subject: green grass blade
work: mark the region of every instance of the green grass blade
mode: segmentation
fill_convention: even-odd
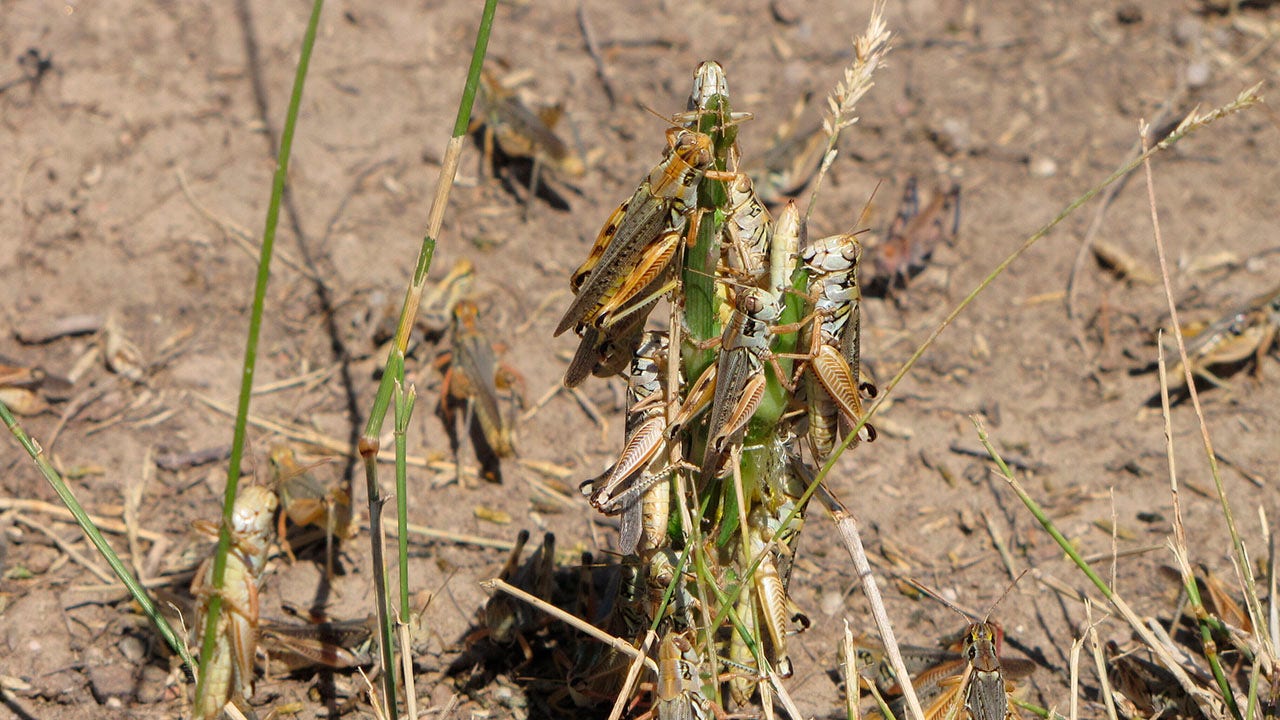
[[[194,670],[196,665],[184,641],[163,616],[144,588],[134,578],[94,524],[57,471],[52,467],[39,444],[30,437],[17,422],[5,404],[0,401],[0,418],[26,451],[80,526],[90,541],[107,562],[163,638],[189,669]]]
[[[286,114],[263,234],[243,365],[240,389],[225,491],[221,526],[212,569],[212,587],[221,590],[225,578],[226,558],[230,543],[230,527],[234,502],[237,491],[256,361],[258,343],[281,200],[288,175],[288,166],[303,90],[324,0],[314,0],[311,14],[302,43],[289,104]],[[205,669],[213,654],[222,602],[221,596],[215,593],[210,597],[200,656],[201,671],[197,680],[196,703],[200,706],[205,688]]]

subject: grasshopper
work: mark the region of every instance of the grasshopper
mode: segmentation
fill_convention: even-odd
[[[600,249],[597,258],[581,279],[578,293],[553,333],[558,336],[571,328],[593,324],[602,325],[601,313],[607,307],[615,310],[631,298],[618,292],[640,266],[646,271],[660,274],[688,224],[688,213],[695,207],[698,184],[714,162],[710,137],[694,131],[672,128],[667,133],[668,149],[662,161],[650,171],[630,199],[624,202],[607,221],[596,241]],[[634,288],[637,293],[643,286]]]
[[[470,431],[473,416],[485,441],[498,458],[509,457],[515,454],[513,439],[513,418],[500,410],[497,388],[499,381],[515,390],[516,404],[521,402],[523,380],[516,371],[496,362],[493,347],[478,327],[479,309],[473,301],[461,300],[454,305],[451,330],[453,350],[437,365],[449,365],[441,392],[439,412],[449,428],[455,427],[451,401],[460,401],[466,404],[465,428]]]
[[[1117,707],[1123,717],[1133,720],[1140,718],[1171,717],[1199,720],[1204,716],[1198,705],[1179,685],[1175,677],[1164,667],[1139,655],[1140,648],[1123,652],[1114,641],[1108,640],[1105,646],[1106,665],[1108,669],[1108,678],[1115,695]]]
[[[497,643],[508,644],[514,640],[519,643],[527,660],[532,658],[532,650],[524,634],[536,630],[543,616],[527,604],[504,593],[498,593],[491,597],[484,607],[482,613],[484,628],[469,638],[469,642],[484,636]],[[554,584],[555,536],[546,532],[542,543],[522,566],[520,559],[529,537],[528,530],[521,530],[508,560],[500,574],[503,580],[544,600],[550,600]]]
[[[759,161],[750,164],[745,170],[754,180],[760,197],[764,202],[772,205],[802,192],[816,174],[826,151],[828,139],[820,123],[809,126],[806,130],[789,133],[777,138],[772,146],[759,156]]]
[[[715,386],[710,408],[708,439],[701,469],[701,482],[705,483],[722,472],[724,462],[732,446],[740,441],[745,428],[761,401],[766,385],[764,363],[769,354],[771,328],[781,315],[779,303],[769,292],[748,287],[739,289],[733,312],[722,336],[720,356],[713,370],[708,368],[707,373],[714,372]]]
[[[769,272],[770,246],[772,235],[772,217],[755,192],[750,177],[744,174],[739,176],[727,184],[728,206],[723,232],[725,239],[725,263],[731,273],[736,276],[744,283],[758,286]]]
[[[337,621],[326,620],[304,623],[272,621],[263,621],[260,627],[262,647],[272,662],[278,663],[291,673],[314,667],[342,670],[370,665],[373,661],[369,648],[376,622],[375,616],[371,615],[361,620]]]
[[[526,158],[532,161],[533,167],[530,178],[530,197],[536,196],[541,168],[548,167],[563,175],[578,178],[585,174],[586,166],[581,156],[568,145],[553,129],[562,114],[558,106],[536,113],[526,106],[515,93],[503,86],[491,71],[486,70],[481,73],[481,82],[477,87],[476,101],[477,111],[473,116],[469,132],[474,132],[483,125],[484,159],[493,162],[495,143],[505,157]]]
[[[935,686],[943,691],[925,711],[925,720],[953,720],[965,712],[970,720],[1003,720],[1020,717],[1015,707],[1009,703],[1009,693],[1012,688],[1012,681],[1006,678],[998,652],[1002,634],[996,624],[984,621],[970,624],[965,632],[961,658],[926,670],[920,677],[918,691]]]
[[[342,487],[325,488],[309,471],[328,462],[328,459],[308,466],[300,466],[291,447],[281,444],[271,448],[270,459],[274,483],[280,504],[277,531],[279,542],[292,562],[296,559],[286,534],[286,518],[298,527],[317,526],[325,531],[327,577],[331,580],[334,574],[334,539],[345,540],[354,536],[350,493]]]
[[[1236,307],[1191,337],[1186,349],[1193,375],[1201,377],[1217,386],[1226,387],[1226,383],[1210,370],[1211,367],[1233,365],[1253,357],[1255,373],[1260,373],[1261,359],[1274,345],[1280,323],[1280,285]],[[1179,363],[1169,374],[1176,379],[1184,378],[1183,366]]]
[[[688,642],[673,632],[668,630],[659,645],[657,679],[655,685],[652,715],[657,720],[705,720],[711,713],[710,705],[700,689],[696,662],[685,658],[686,651],[693,652]]]
[[[929,204],[921,211],[916,178],[910,177],[906,183],[900,208],[884,239],[877,247],[872,259],[873,280],[878,285],[882,284],[886,292],[896,288],[905,288],[909,279],[922,271],[939,242],[953,243],[959,229],[960,213],[960,190],[958,185],[936,190]]]
[[[196,699],[195,713],[205,720],[216,717],[228,700],[253,697],[254,689],[254,663],[259,631],[259,590],[270,547],[272,519],[279,503],[273,491],[261,486],[248,486],[238,495],[234,503],[231,524],[231,544],[227,557],[223,587],[219,591],[212,586],[213,570],[212,558],[206,560],[197,571],[191,587],[192,594],[199,601],[195,626],[204,629],[210,598],[219,593],[223,601],[216,629],[214,653],[207,668],[203,684],[204,694]],[[199,522],[201,529],[216,533],[213,525]]]
[[[605,514],[622,516],[620,549],[624,555],[634,553],[641,537],[644,524],[642,499],[651,487],[665,480],[666,473],[661,466],[666,462],[663,451],[667,425],[664,403],[665,366],[669,343],[667,333],[651,331],[645,333],[631,363],[627,394],[626,442],[618,460],[601,476],[582,484],[581,489],[588,494],[591,505]]]
[[[810,280],[810,292],[814,299],[815,322],[806,324],[801,330],[800,345],[809,347],[810,355],[806,366],[804,391],[809,425],[808,437],[815,461],[822,464],[837,443],[838,426],[841,420],[853,427],[863,418],[862,394],[875,395],[874,385],[861,383],[860,352],[860,292],[857,280],[857,267],[861,252],[860,244],[851,233],[823,238],[806,247],[801,256]],[[874,426],[864,426],[859,438],[871,442],[876,436]]]
[[[965,713],[969,720],[1017,720],[1021,717],[1008,699],[1014,677],[1028,675],[1035,666],[1026,661],[1001,660],[1000,655],[1003,633],[999,625],[989,620],[990,608],[982,620],[970,620],[961,639],[959,657],[950,659],[927,669],[913,679],[913,685],[924,699],[935,693],[936,697],[925,711],[925,720],[953,720]],[[918,588],[967,618],[972,617],[932,590],[916,584]],[[1004,593],[1012,589],[1012,583]]]

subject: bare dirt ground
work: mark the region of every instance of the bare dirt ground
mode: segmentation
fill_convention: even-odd
[[[228,4],[107,2],[90,4],[8,3],[0,15],[0,355],[75,383],[45,382],[48,411],[23,418],[91,511],[118,522],[131,494],[140,496],[135,568],[180,599],[209,544],[190,525],[218,516],[225,461],[164,470],[156,458],[226,446],[232,423],[214,404],[234,404],[274,149],[308,9],[304,3],[255,4],[247,17]],[[1160,285],[1119,279],[1088,256],[1076,279],[1073,318],[1064,293],[1095,204],[1074,215],[1018,262],[946,332],[896,391],[877,442],[843,458],[831,484],[860,516],[901,639],[926,646],[962,625],[946,608],[899,592],[898,576],[915,576],[981,612],[1024,567],[1082,592],[1086,583],[981,457],[969,415],[980,415],[1000,447],[1023,462],[1022,480],[1086,556],[1145,549],[1118,562],[1116,584],[1141,613],[1169,619],[1175,587],[1161,572],[1172,518],[1155,373],[1134,373],[1154,359],[1153,332],[1164,324]],[[865,302],[864,352],[881,381],[888,379],[940,318],[1019,242],[1132,152],[1139,118],[1180,117],[1196,104],[1217,105],[1276,73],[1278,8],[1245,8],[1233,19],[1189,2],[908,3],[888,6],[895,48],[866,99],[813,217],[818,236],[848,228],[875,188],[869,246],[892,219],[905,178],[958,177],[964,192],[960,233],[903,292]],[[850,59],[850,39],[866,26],[866,3],[773,1],[717,12],[695,3],[590,3],[585,10],[617,98],[610,104],[570,2],[500,7],[489,54],[530,75],[521,90],[537,103],[559,102],[592,164],[576,190],[551,178],[567,209],[536,199],[530,208],[479,168],[477,149],[468,147],[431,274],[439,278],[461,257],[474,261],[485,324],[537,398],[558,384],[574,342],[551,331],[568,298],[566,280],[608,214],[660,155],[664,123],[642,109],[681,110],[696,62],[716,58],[728,69],[736,107],[756,113],[740,137],[745,155],[762,152],[797,100],[812,92],[807,123]],[[298,224],[286,213],[267,304],[258,369],[254,416],[348,442],[363,425],[383,356],[373,337],[380,316],[402,296],[423,231],[440,156],[453,121],[478,14],[476,3],[390,4],[351,0],[327,6],[304,102],[290,180]],[[20,501],[58,501],[15,443],[6,441],[0,484],[0,666],[7,713],[19,717],[135,717],[186,713],[182,679],[124,595],[69,558],[42,528],[103,569],[72,524]],[[446,432],[430,410],[441,382],[428,344],[410,362],[422,398],[409,449],[434,464],[411,470],[410,520],[427,527],[510,542],[519,528],[555,532],[561,549],[607,551],[614,538],[572,488],[610,461],[621,440],[620,381],[589,381],[583,390],[608,422],[603,429],[564,391],[519,427],[519,460],[504,463],[502,484],[456,484]],[[1276,284],[1280,145],[1270,110],[1263,107],[1198,134],[1155,162],[1158,205],[1185,312],[1207,318]],[[843,619],[871,634],[867,606],[826,518],[811,513],[792,590],[816,626],[797,638],[791,692],[807,716],[834,717],[839,708],[834,639]],[[1280,517],[1276,473],[1280,368],[1264,357],[1262,382],[1242,373],[1205,394],[1207,415],[1242,532],[1261,557],[1258,510]],[[421,707],[440,709],[466,679],[446,676],[485,597],[476,581],[497,574],[504,550],[415,538],[411,585],[434,593],[417,684]],[[1066,707],[1069,646],[1085,621],[1082,606],[1027,576],[995,610],[1014,649],[1040,664],[1023,691],[1033,703]],[[367,532],[344,547],[345,574],[320,598],[321,564],[273,559],[262,603],[264,617],[326,599],[334,617],[363,617],[370,607]],[[1186,522],[1195,559],[1230,579],[1229,545],[1188,403],[1172,414]],[[1113,202],[1096,236],[1157,272],[1143,185],[1137,178]],[[462,696],[454,717],[543,714],[515,672]],[[137,349],[112,369],[93,351],[107,346],[104,332],[30,344],[31,327],[89,313]],[[302,700],[302,718],[324,714],[308,675],[261,683],[264,708]],[[539,463],[566,468],[567,503],[547,502],[534,488]],[[265,480],[274,431],[254,426],[247,471]],[[1096,675],[1084,669],[1082,715],[1099,717]],[[508,512],[509,525],[477,519],[477,506]],[[1102,637],[1126,640],[1128,629],[1108,619]],[[353,468],[340,462],[321,469],[332,479]]]

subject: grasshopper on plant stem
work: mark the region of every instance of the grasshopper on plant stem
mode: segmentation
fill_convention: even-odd
[[[608,515],[622,515],[619,548],[623,554],[635,553],[644,528],[642,499],[651,486],[663,483],[667,474],[661,466],[666,463],[664,448],[667,428],[664,385],[666,381],[665,365],[669,342],[666,332],[645,332],[631,363],[627,394],[626,440],[618,459],[603,475],[582,484],[581,489],[587,494],[593,507]]]
[[[862,393],[875,397],[875,386],[861,382],[860,343],[860,292],[856,274],[862,247],[851,233],[821,238],[805,248],[801,256],[810,280],[810,293],[814,300],[815,323],[807,323],[801,331],[800,346],[809,348],[804,389],[809,425],[808,437],[815,461],[821,464],[829,456],[838,440],[837,431],[841,419],[849,426],[856,426],[862,418]],[[877,435],[873,426],[865,423],[859,439],[873,441]]]
[[[223,598],[222,611],[218,618],[214,651],[202,682],[203,695],[196,698],[195,714],[204,720],[213,720],[229,700],[252,697],[254,690],[254,662],[258,641],[259,609],[258,593],[270,548],[273,517],[279,502],[272,491],[262,486],[247,486],[235,498],[231,524],[231,544],[227,556],[223,587],[219,590],[212,587],[213,565],[212,558],[206,560],[197,571],[191,587],[192,595],[199,601],[195,627],[204,628],[210,599],[217,593]],[[201,522],[198,527],[213,534],[217,532],[213,524]]]
[[[673,128],[667,132],[668,149],[662,161],[650,171],[630,199],[621,204],[605,225],[595,243],[604,246],[597,260],[581,283],[579,291],[554,331],[557,336],[572,328],[587,324],[597,324],[603,307],[611,301],[616,305],[623,302],[615,296],[643,259],[657,247],[659,257],[687,228],[689,211],[695,206],[698,183],[713,163],[711,139],[702,133]],[[650,255],[648,267],[659,266],[659,258]]]
[[[702,693],[696,668],[698,664],[685,658],[686,651],[697,654],[688,642],[672,631],[667,631],[659,645],[657,678],[655,686],[652,715],[655,720],[705,720],[711,713],[710,703]]]
[[[773,235],[771,215],[755,193],[750,177],[744,174],[727,183],[728,206],[723,233],[725,237],[725,263],[731,273],[747,284],[759,286],[770,272],[770,246]]]
[[[781,315],[780,305],[767,291],[749,287],[740,289],[735,302],[735,308],[722,337],[720,355],[714,370],[708,368],[707,373],[714,372],[715,388],[709,412],[708,439],[701,470],[701,482],[703,486],[714,477],[722,475],[724,461],[733,445],[740,441],[747,424],[759,405],[766,386],[764,363],[769,354],[771,328]]]

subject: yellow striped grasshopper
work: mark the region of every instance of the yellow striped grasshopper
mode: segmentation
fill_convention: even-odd
[[[270,547],[273,517],[279,503],[274,493],[263,486],[247,486],[235,498],[231,523],[231,544],[227,555],[223,587],[219,591],[212,586],[213,570],[212,558],[207,559],[197,571],[191,587],[192,595],[197,599],[196,628],[204,629],[210,600],[216,593],[222,597],[222,609],[218,619],[214,651],[202,682],[204,696],[196,698],[195,715],[206,720],[216,717],[229,700],[252,698],[254,691],[254,664],[259,632],[259,590]],[[204,532],[216,534],[218,529],[212,523],[200,522],[196,526]]]
[[[269,456],[275,489],[280,503],[277,533],[281,547],[292,562],[296,559],[286,531],[286,519],[298,527],[314,526],[324,530],[326,556],[326,577],[331,581],[334,575],[335,540],[347,540],[354,536],[350,493],[343,487],[325,487],[310,471],[329,462],[331,457],[306,466],[299,466],[293,448],[280,443],[272,448]]]
[[[861,382],[860,343],[860,291],[856,275],[862,248],[853,234],[842,234],[821,238],[802,251],[804,267],[808,274],[815,318],[802,329],[799,345],[810,350],[804,373],[806,379],[804,387],[808,419],[808,437],[815,462],[824,463],[839,439],[838,431],[841,420],[848,427],[856,426],[863,416],[862,395],[875,396],[875,386]],[[873,441],[876,436],[874,427],[866,423],[860,432],[859,440]]]
[[[696,206],[697,185],[713,162],[711,138],[701,133],[672,127],[667,133],[668,149],[662,161],[650,171],[630,199],[622,203],[602,228],[588,262],[576,296],[555,330],[556,337],[569,329],[586,325],[609,326],[619,311],[666,268],[687,226],[697,224],[688,222],[690,210]]]
[[[665,400],[666,365],[669,341],[665,332],[650,331],[645,333],[631,363],[627,393],[626,440],[618,459],[603,475],[583,483],[581,488],[594,508],[608,515],[621,515],[620,551],[626,556],[635,552],[645,528],[643,498],[651,487],[666,481],[666,430],[667,426]]]
[[[491,167],[497,162],[494,153],[495,144],[502,154],[511,158],[526,158],[533,163],[530,179],[529,199],[537,196],[541,168],[548,167],[563,175],[576,178],[585,175],[586,167],[582,157],[553,130],[561,115],[560,107],[555,106],[536,113],[523,103],[515,92],[503,86],[493,73],[485,68],[476,92],[476,109],[468,132],[474,132],[483,125],[483,141],[484,159]]]
[[[1192,373],[1220,387],[1226,387],[1226,383],[1209,369],[1210,367],[1236,365],[1253,357],[1255,373],[1260,373],[1262,359],[1275,343],[1280,322],[1280,285],[1236,307],[1190,337],[1186,349]],[[1184,376],[1183,367],[1180,362],[1170,373],[1171,381],[1181,383]]]
[[[455,428],[454,402],[465,404],[464,433],[472,433],[474,419],[486,444],[498,459],[515,455],[513,435],[515,405],[523,403],[523,378],[513,369],[496,361],[492,344],[478,327],[479,309],[473,301],[463,299],[454,304],[451,331],[451,350],[437,361],[438,366],[448,366],[442,387],[438,411],[448,428]],[[499,384],[514,391],[515,400],[507,414],[501,410],[498,392]],[[459,471],[459,483],[463,477]]]

